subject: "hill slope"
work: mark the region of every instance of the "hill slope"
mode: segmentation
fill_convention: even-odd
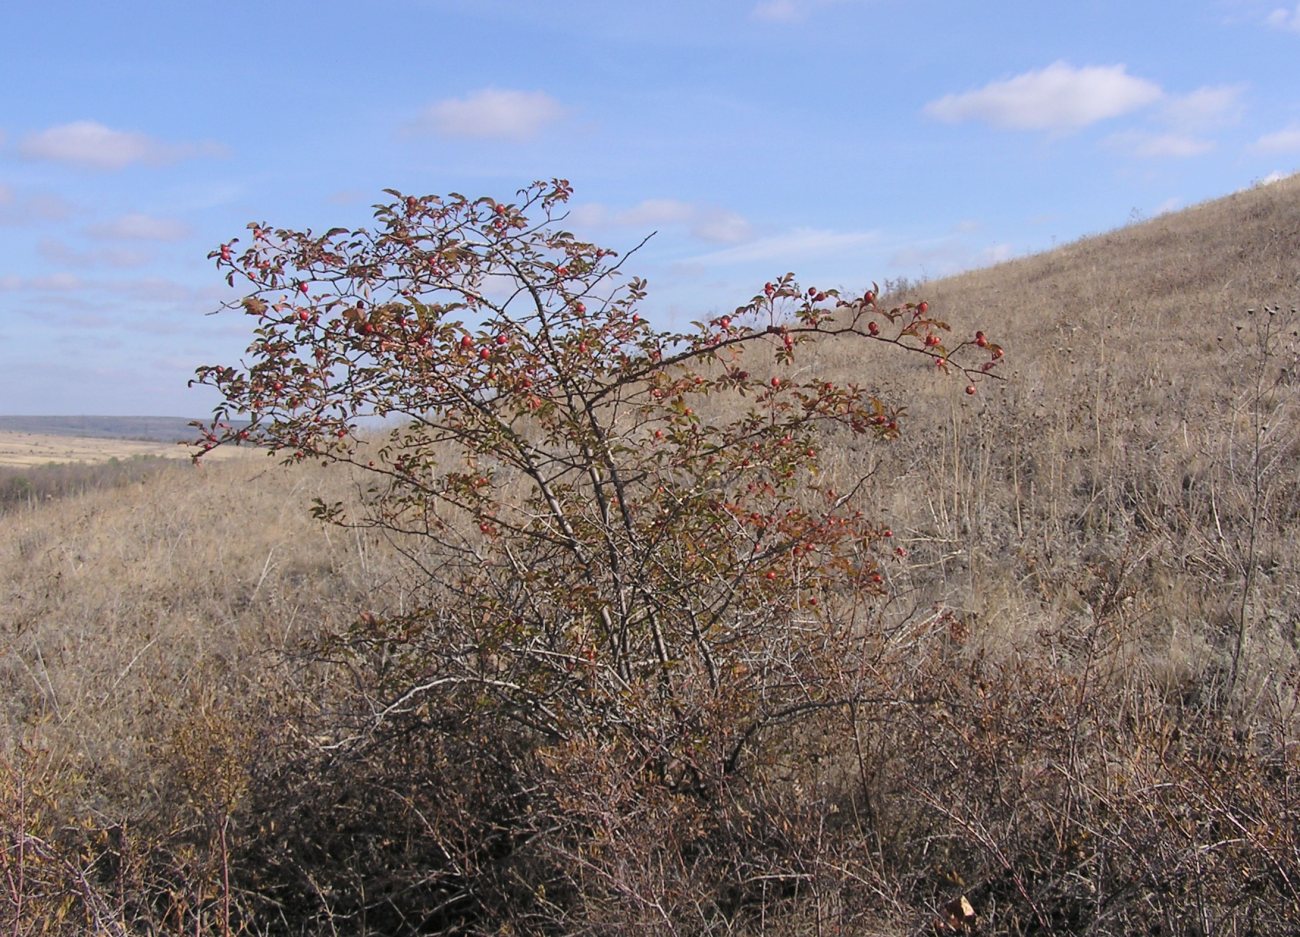
[[[1270,547],[1281,561],[1289,537],[1289,500],[1295,476],[1293,406],[1300,285],[1300,175],[1040,254],[927,284],[920,291],[961,337],[980,327],[1007,347],[1006,382],[965,399],[947,383],[896,362],[883,363],[880,378],[918,405],[913,430],[884,459],[894,475],[937,482],[934,493],[919,500],[913,491],[880,506],[907,515],[918,539],[960,545],[963,556],[1003,564],[1012,554],[1021,558],[993,578],[1024,582],[1028,564],[1070,581],[1064,565],[1105,554],[1114,561],[1148,537],[1173,536],[1184,548],[1193,532],[1221,549],[1227,536],[1221,512],[1215,529],[1190,531],[1204,511],[1222,511],[1225,497],[1240,497],[1246,459],[1260,442],[1260,496],[1269,496],[1261,519],[1280,522]],[[817,365],[841,376],[861,370],[859,359],[824,352]],[[970,589],[953,588],[953,600],[971,602]]]

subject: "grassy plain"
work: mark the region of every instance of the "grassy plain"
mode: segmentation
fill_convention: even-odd
[[[979,933],[1289,934],[1300,928],[1300,351],[1300,176],[1036,255],[923,285],[918,292],[963,337],[981,327],[1009,350],[1005,380],[966,397],[960,386],[904,359],[827,346],[797,360],[812,373],[879,386],[917,412],[893,445],[845,441],[824,459],[829,474],[875,473],[862,505],[889,522],[906,554],[889,561],[892,601],[884,611],[909,664],[888,675],[899,696],[939,702],[866,717],[861,734],[872,820],[850,888],[842,864],[807,871],[815,887],[773,901],[774,933],[933,933],[945,905],[965,895],[979,916]],[[0,920],[14,933],[222,932],[233,896],[263,914],[235,918],[249,933],[305,931],[306,921],[251,899],[284,822],[263,786],[315,742],[304,730],[346,692],[348,672],[305,659],[301,651],[370,610],[398,609],[412,600],[401,554],[372,533],[324,528],[307,515],[312,497],[350,498],[348,478],[313,466],[281,467],[263,457],[169,467],[138,484],[40,503],[4,517],[0,538],[0,844],[6,851]],[[127,459],[137,444],[85,443],[0,435],[0,459],[41,462],[91,451]],[[321,883],[318,932],[362,933],[358,920],[329,917],[346,900]],[[736,918],[726,932],[756,932],[762,923]],[[634,929],[667,932],[650,919]]]
[[[182,444],[118,438],[69,436],[67,435],[0,430],[0,467],[18,468],[39,466],[54,463],[77,463],[92,464],[114,460],[125,461],[135,459],[190,459],[195,450]],[[220,459],[247,456],[246,450],[221,449],[212,454]]]

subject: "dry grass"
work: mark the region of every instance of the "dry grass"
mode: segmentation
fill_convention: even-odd
[[[970,398],[930,373],[884,356],[864,375],[860,358],[826,348],[804,363],[826,376],[880,383],[918,414],[896,444],[841,448],[825,465],[847,475],[873,466],[880,484],[865,496],[909,552],[890,569],[896,600],[886,613],[909,642],[910,666],[890,675],[900,697],[925,689],[933,708],[866,715],[861,729],[870,761],[870,902],[855,927],[923,931],[945,900],[967,893],[990,933],[1287,933],[1299,926],[1300,592],[1300,422],[1296,418],[1295,305],[1300,299],[1300,176],[1042,254],[925,285],[920,292],[961,332],[983,328],[1008,348],[1007,380]],[[307,516],[311,497],[348,498],[346,480],[310,467],[283,469],[256,458],[162,472],[140,485],[50,502],[9,514],[0,530],[0,769],[0,832],[67,843],[64,863],[30,845],[27,904],[16,905],[11,848],[0,918],[15,934],[157,926],[219,931],[233,921],[220,887],[233,859],[226,833],[257,841],[270,818],[245,811],[261,779],[313,744],[296,733],[326,710],[350,676],[299,654],[367,609],[402,606],[401,558],[380,541],[321,527]],[[99,897],[60,903],[31,884],[89,889],[73,872],[119,862],[96,879]],[[272,916],[241,921],[251,932],[294,928]]]

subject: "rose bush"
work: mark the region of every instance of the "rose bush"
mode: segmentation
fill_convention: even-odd
[[[302,825],[259,854],[280,903],[306,914],[364,914],[373,926],[434,931],[713,927],[806,899],[822,870],[851,859],[824,846],[827,823],[871,827],[871,810],[839,811],[853,780],[854,741],[862,711],[899,704],[878,674],[890,644],[872,617],[884,588],[889,529],[856,507],[866,477],[828,479],[819,462],[845,435],[887,441],[902,432],[908,401],[884,401],[867,388],[826,379],[800,365],[816,342],[852,342],[924,358],[970,394],[1001,362],[1003,350],[979,331],[962,341],[924,303],[883,306],[874,290],[852,298],[777,276],[741,307],[677,333],[655,327],[639,312],[647,284],[623,274],[625,259],[562,228],[570,186],[560,179],[522,189],[515,201],[390,194],[371,228],[313,233],[251,225],[250,243],[227,242],[211,255],[230,283],[248,292],[236,305],[255,325],[243,364],[203,366],[196,377],[224,398],[199,440],[204,448],[254,442],[290,460],[349,465],[364,480],[359,504],[318,503],[322,519],[382,531],[411,555],[410,606],[361,612],[353,629],[312,649],[354,674],[353,690],[312,732],[323,743],[291,779]]]

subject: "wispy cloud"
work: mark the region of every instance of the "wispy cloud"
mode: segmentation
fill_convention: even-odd
[[[19,226],[47,222],[55,222],[67,219],[72,213],[72,206],[62,198],[48,195],[21,195],[9,185],[0,184],[0,225],[12,225]]]
[[[743,216],[725,209],[672,199],[648,199],[626,209],[616,210],[599,203],[589,203],[575,207],[570,214],[571,223],[594,227],[631,227],[645,230],[664,225],[684,225],[696,238],[716,243],[736,243],[750,236],[752,227]]]
[[[13,275],[0,276],[0,291],[13,292],[19,291],[62,292],[77,291],[84,287],[84,282],[75,274],[64,272],[28,277]]]
[[[1267,24],[1275,28],[1300,33],[1300,2],[1293,9],[1279,8],[1273,10],[1266,19]]]
[[[751,236],[753,228],[744,217],[734,212],[724,210],[704,211],[695,218],[691,228],[692,233],[703,240],[718,243],[737,243]]]
[[[751,16],[755,19],[776,23],[788,23],[804,21],[816,9],[832,5],[844,0],[762,0],[751,7]]]
[[[190,235],[190,227],[175,219],[163,218],[140,213],[131,213],[106,222],[88,227],[87,232],[94,237],[107,240],[151,241],[179,241]]]
[[[1300,152],[1300,126],[1292,126],[1282,130],[1260,136],[1250,148],[1256,152],[1270,154]]]
[[[182,143],[166,142],[141,133],[113,129],[94,121],[78,121],[53,127],[23,137],[18,146],[20,154],[29,159],[52,161],[79,167],[101,170],[119,170],[135,164],[162,165],[198,157],[226,155],[225,147],[212,142]]]
[[[689,258],[683,263],[692,264],[724,264],[787,260],[828,255],[835,252],[860,249],[880,242],[882,236],[876,231],[842,232],[810,228],[797,228],[787,233],[767,237]]]
[[[1140,131],[1132,131],[1112,135],[1106,139],[1106,144],[1114,149],[1146,159],[1189,158],[1201,155],[1213,149],[1215,144],[1211,141],[1194,136],[1175,133],[1151,133]]]
[[[170,304],[191,304],[210,300],[209,291],[176,280],[154,276],[127,278],[86,278],[65,270],[48,274],[31,276],[13,275],[0,276],[0,292],[63,294],[56,299],[66,308],[94,308],[101,311],[117,300],[127,300],[131,312],[120,319],[122,324],[128,324],[137,312],[139,303]],[[173,326],[179,333],[189,328],[183,322],[173,322]],[[38,316],[46,315],[43,309],[33,312]]]
[[[927,104],[924,110],[931,117],[950,123],[978,121],[1005,128],[1040,130],[1072,130],[1125,114],[1153,103],[1163,96],[1161,88],[1152,82],[1129,75],[1124,65],[1076,68],[1064,62],[1057,62],[1041,70],[1032,71],[967,92],[947,95]]]
[[[1242,109],[1241,97],[1245,90],[1245,85],[1208,86],[1200,88],[1187,94],[1168,97],[1161,108],[1161,120],[1167,125],[1187,133],[1203,132],[1216,129],[1236,122],[1240,117]]]
[[[547,126],[563,118],[567,112],[554,98],[542,91],[505,90],[488,88],[474,92],[465,97],[444,99],[429,106],[415,123],[412,129],[433,132],[444,136],[481,139],[524,140],[534,138]]]
[[[968,270],[994,265],[1010,259],[1014,256],[1014,249],[1011,244],[1003,242],[977,246],[960,237],[948,237],[934,241],[901,247],[890,254],[887,263],[891,269],[902,271],[909,275],[918,274],[924,276],[945,276]]]
[[[84,269],[88,267],[101,266],[124,269],[143,266],[151,260],[151,255],[145,251],[112,245],[86,250],[79,250],[59,240],[48,239],[40,242],[37,247],[38,254],[44,259],[61,266]]]

